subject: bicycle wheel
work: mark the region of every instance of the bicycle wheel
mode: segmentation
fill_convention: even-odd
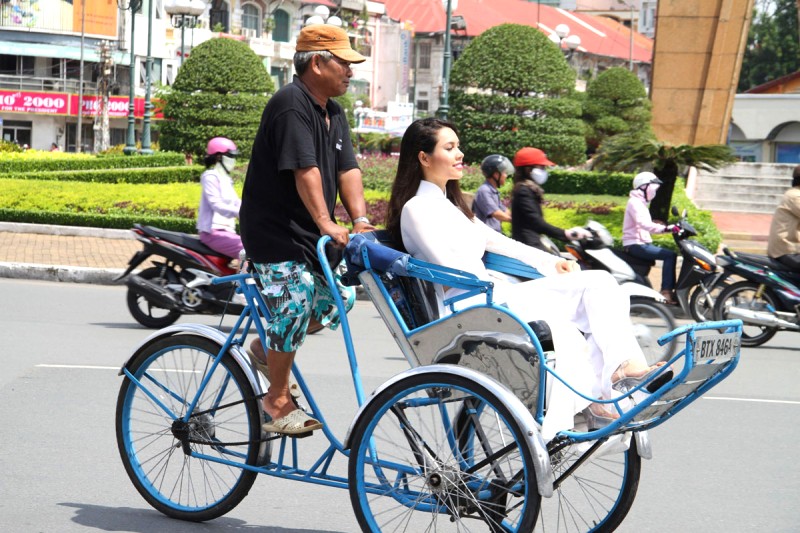
[[[740,281],[729,286],[718,296],[714,309],[715,320],[725,320],[729,318],[730,308],[734,307],[749,311],[771,313],[768,308],[774,309],[778,307],[775,299],[768,290],[763,290],[758,296],[759,285],[749,281]],[[750,347],[759,346],[770,340],[777,332],[779,328],[751,323],[744,321],[741,339],[741,345]],[[739,318],[732,315],[730,318]]]
[[[674,339],[664,346],[658,344],[657,339],[677,327],[673,314],[665,305],[647,298],[630,297],[630,313],[634,334],[642,350],[649,365],[662,361],[666,361],[674,354],[677,341]]]
[[[467,531],[473,529],[476,519],[485,523],[490,531],[531,531],[535,523],[540,499],[537,488],[533,459],[524,441],[526,429],[518,425],[506,406],[488,390],[468,378],[437,372],[408,376],[380,392],[363,414],[353,433],[349,461],[350,497],[359,523],[363,531]],[[454,422],[461,412],[470,413],[471,423],[456,427]],[[466,438],[475,444],[467,452],[459,449],[457,443]],[[462,432],[471,432],[472,437],[465,436]]]
[[[145,327],[152,328],[163,328],[172,324],[180,318],[181,313],[177,310],[158,307],[149,300],[136,289],[129,286],[126,297],[126,301],[129,311],[135,320]],[[181,285],[177,274],[173,269],[164,267],[150,267],[139,272],[138,277],[164,287],[170,284]]]
[[[136,355],[129,368],[141,386],[126,378],[122,385],[117,402],[116,427],[118,448],[127,473],[140,494],[155,508],[169,517],[193,521],[205,521],[221,516],[235,507],[247,494],[255,479],[256,473],[230,464],[225,464],[190,455],[201,454],[217,460],[256,465],[267,444],[261,442],[261,411],[250,385],[241,369],[230,354],[225,354],[209,377],[211,366],[220,349],[219,345],[204,338],[188,335],[179,335],[158,340]],[[188,423],[182,420],[203,379],[210,379],[203,389]],[[161,405],[145,393],[154,395]]]
[[[620,525],[632,506],[638,487],[641,469],[641,460],[636,445],[636,439],[629,434],[614,437],[591,453],[588,449],[595,443],[565,444],[561,447],[556,446],[551,453],[551,463],[556,481],[553,497],[542,499],[539,516],[535,531],[543,533],[575,533],[612,531]],[[621,442],[612,439],[628,438],[630,443],[627,447]],[[579,464],[585,454],[587,459]]]

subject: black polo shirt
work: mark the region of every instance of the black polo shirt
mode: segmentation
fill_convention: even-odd
[[[318,167],[322,176],[323,191],[330,218],[335,221],[334,210],[338,192],[338,173],[358,167],[352,147],[347,120],[342,107],[330,98],[324,110],[313,98],[299,78],[295,76],[292,82],[276,92],[266,105],[255,140],[244,186],[240,213],[240,225],[242,241],[250,258],[259,263],[274,263],[292,260],[309,263],[315,271],[320,269],[316,254],[316,244],[321,235],[318,228],[301,199],[297,190],[294,169]],[[326,124],[326,113],[330,118],[330,130]]]

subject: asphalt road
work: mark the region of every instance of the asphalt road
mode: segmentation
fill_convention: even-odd
[[[191,524],[168,519],[150,507],[131,486],[118,455],[114,427],[116,398],[121,380],[117,373],[122,362],[150,332],[134,323],[127,311],[122,287],[0,279],[0,421],[0,531],[29,532],[66,532],[89,531],[150,532],[154,531],[341,532],[357,531],[347,491],[263,477],[257,480],[248,497],[228,515],[207,524]],[[732,376],[678,416],[651,432],[655,458],[645,462],[636,502],[620,532],[779,532],[800,531],[800,464],[797,459],[797,443],[800,438],[800,335],[782,333],[761,349],[744,349],[740,365]],[[342,439],[356,408],[340,333],[325,331],[311,337],[297,358],[330,422]],[[367,391],[407,366],[370,302],[359,302],[350,316]],[[319,452],[326,442],[316,437],[302,441],[301,452],[305,458]],[[184,320],[217,325],[216,317],[190,317]],[[343,471],[347,463],[343,460],[333,465],[334,470]]]

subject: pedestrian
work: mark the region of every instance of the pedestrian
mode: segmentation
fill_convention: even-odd
[[[778,207],[775,211],[771,223],[768,242],[768,255],[796,272],[800,272],[800,164],[793,169],[792,187],[785,192]]]
[[[53,142],[51,145],[50,151],[53,152],[59,152],[60,150],[60,148],[57,143]]]
[[[482,162],[480,167],[485,177],[485,182],[477,189],[472,206],[472,210],[477,218],[496,231],[502,232],[501,222],[511,222],[511,216],[506,206],[501,202],[499,190],[505,183],[508,175],[513,172],[514,168],[509,159],[499,154],[494,154],[486,157]]]
[[[414,258],[475,274],[479,279],[494,282],[494,302],[507,307],[525,321],[546,320],[551,329],[556,353],[559,359],[558,374],[585,396],[610,399],[612,388],[623,383],[640,383],[658,367],[649,367],[634,337],[629,317],[629,299],[612,276],[606,271],[580,271],[577,264],[510,239],[490,229],[476,218],[467,205],[459,188],[459,181],[463,176],[463,156],[455,126],[443,120],[428,118],[415,121],[406,131],[402,139],[397,171],[390,198],[387,227],[391,234]],[[574,394],[556,380],[558,402],[551,399],[542,432],[546,441],[559,431],[573,427],[573,415],[585,407],[590,427],[595,428],[609,423],[619,415]],[[485,269],[482,258],[487,251],[517,259],[538,269],[545,277],[516,284]],[[441,301],[456,297],[465,290],[438,285],[436,294]],[[457,310],[486,302],[486,296],[482,294],[453,303]]]
[[[542,150],[532,147],[525,147],[516,152],[513,162],[515,168],[511,207],[512,229],[512,238],[530,246],[546,251],[549,251],[542,243],[541,234],[563,241],[586,238],[591,235],[589,231],[581,227],[575,227],[566,230],[548,223],[544,218],[543,207],[545,201],[543,186],[548,178],[547,168],[555,165]]]
[[[652,220],[648,207],[662,183],[653,172],[641,172],[634,177],[624,216],[622,242],[624,250],[633,257],[647,261],[662,260],[661,293],[667,303],[673,305],[677,304],[674,292],[677,258],[677,254],[671,250],[654,245],[651,233],[664,233],[673,231],[674,226]]]
[[[366,58],[351,48],[349,36],[344,29],[326,24],[304,26],[297,39],[294,60],[296,75],[291,82],[275,93],[267,104],[256,136],[243,190],[240,225],[245,248],[263,284],[263,292],[271,319],[266,330],[267,354],[257,338],[250,347],[259,369],[268,373],[269,389],[262,402],[265,411],[272,420],[263,426],[266,431],[289,435],[306,435],[323,425],[294,405],[288,379],[296,352],[303,343],[308,330],[317,324],[335,329],[340,321],[331,290],[338,288],[348,306],[353,306],[354,294],[344,286],[328,287],[316,254],[317,240],[327,234],[338,248],[347,244],[351,230],[337,223],[333,212],[338,194],[354,225],[352,231],[357,233],[374,229],[367,218],[361,175],[354,153],[345,112],[333,98],[346,93],[352,75],[351,64],[364,62]],[[329,255],[330,264],[339,263],[342,248]]]
[[[231,172],[233,171],[239,152],[234,142],[226,137],[214,137],[208,141],[204,162],[206,169],[200,177],[202,191],[198,212],[196,227],[199,233],[200,241],[213,250],[237,261],[243,247],[241,239],[236,232],[235,224],[239,214],[241,202],[234,188]]]

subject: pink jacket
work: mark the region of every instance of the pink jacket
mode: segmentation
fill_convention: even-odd
[[[639,190],[631,190],[624,217],[622,242],[624,247],[636,244],[649,244],[653,242],[650,233],[662,233],[666,231],[666,226],[653,222],[643,192]]]

